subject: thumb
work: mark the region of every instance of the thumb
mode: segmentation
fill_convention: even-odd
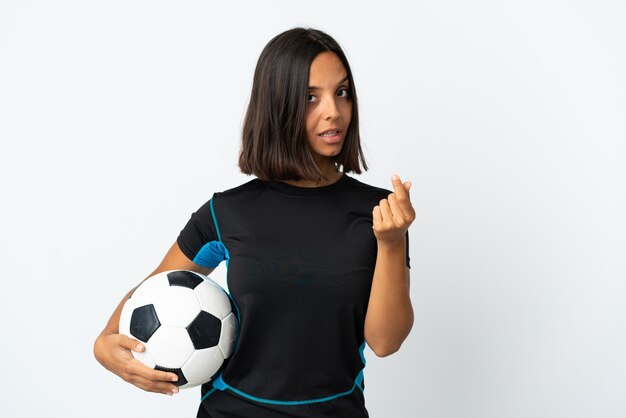
[[[122,342],[122,346],[128,349],[133,351],[140,352],[144,351],[145,347],[143,343],[136,339],[125,336]]]

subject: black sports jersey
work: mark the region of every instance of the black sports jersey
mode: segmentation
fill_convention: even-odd
[[[252,180],[237,187],[216,193],[192,215],[177,239],[178,245],[188,258],[201,266],[214,267],[226,259],[228,290],[236,308],[240,327],[235,349],[218,376],[201,388],[202,400],[198,415],[215,418],[250,417],[369,417],[364,402],[364,323],[377,255],[377,243],[372,228],[372,209],[392,191],[363,183],[345,174],[337,181],[329,185],[313,188],[300,187],[277,181]],[[406,237],[406,265],[410,267],[408,231]]]

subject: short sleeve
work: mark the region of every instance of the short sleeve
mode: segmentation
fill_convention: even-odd
[[[215,193],[213,197],[192,214],[177,238],[178,245],[183,253],[191,260],[195,263],[201,266],[211,268],[216,267],[221,261],[225,259],[224,247],[220,240],[211,206],[211,200],[215,198]]]

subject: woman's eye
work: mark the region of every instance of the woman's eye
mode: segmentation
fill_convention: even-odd
[[[340,90],[340,92],[342,91],[346,93],[341,97],[345,97],[344,98],[349,96],[349,90],[345,88],[344,88]]]
[[[315,97],[314,95],[309,95],[311,94],[307,95],[307,102],[311,102],[312,101],[308,98]]]

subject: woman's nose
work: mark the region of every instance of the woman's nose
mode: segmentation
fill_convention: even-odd
[[[328,101],[327,99],[324,109],[324,115],[323,115],[325,119],[334,118],[336,118],[339,114],[337,105],[334,99],[329,99]]]

